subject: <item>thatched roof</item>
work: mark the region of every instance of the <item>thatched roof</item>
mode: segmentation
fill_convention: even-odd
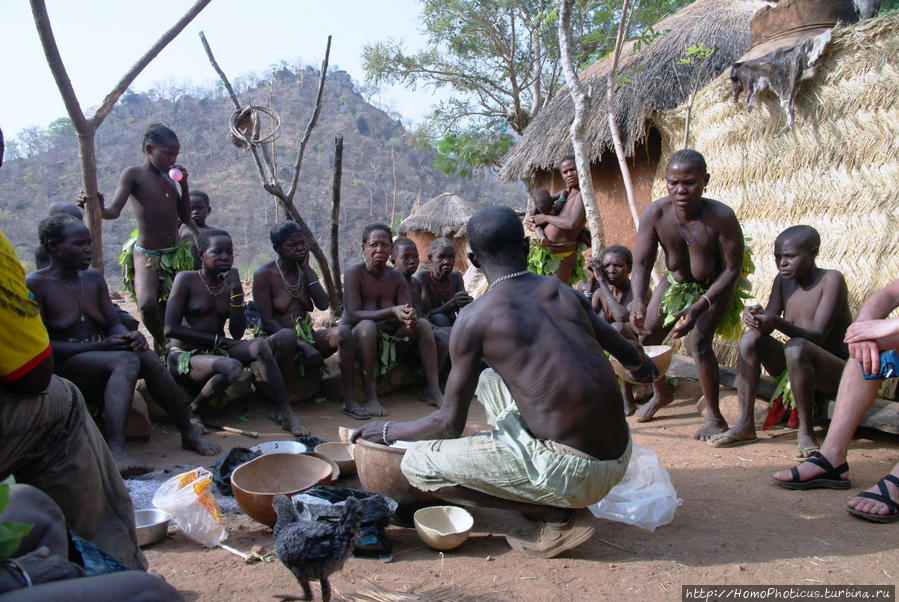
[[[703,86],[724,71],[748,49],[750,44],[749,25],[754,12],[768,3],[760,0],[698,0],[653,26],[656,32],[668,31],[634,54],[632,42],[624,44],[617,72],[629,74],[632,80],[617,90],[615,103],[617,120],[626,152],[631,157],[634,147],[647,135],[647,122],[656,111],[675,108],[688,98],[699,64],[679,64],[689,47],[700,44],[716,50],[703,65],[699,86]],[[502,161],[501,180],[510,181],[531,177],[536,170],[552,170],[561,156],[571,152],[570,127],[574,114],[573,105],[567,88],[563,88],[529,125],[518,142]],[[580,73],[581,80],[592,88],[593,108],[587,123],[587,137],[591,142],[587,153],[592,161],[598,161],[603,152],[613,148],[605,105],[607,75],[611,65],[611,57],[592,64]]]
[[[766,304],[777,269],[773,261],[773,243],[777,235],[791,225],[806,224],[815,227],[823,237],[817,259],[818,266],[841,271],[846,279],[851,307],[857,308],[874,293],[895,279],[899,255],[899,239],[896,235],[899,212],[899,144],[899,35],[899,11],[852,25],[834,27],[831,43],[825,48],[812,79],[801,82],[795,105],[795,125],[787,127],[785,113],[776,96],[769,91],[761,92],[751,113],[746,111],[745,98],[735,105],[727,72],[697,94],[691,117],[691,133],[695,148],[705,155],[711,177],[707,194],[733,207],[746,235],[751,238],[757,270],[750,278],[757,303]],[[686,111],[684,106],[656,115],[655,124],[662,136],[662,156],[655,180],[653,198],[665,195],[663,172],[666,158],[679,148]],[[732,347],[730,357],[735,359],[737,349]],[[719,361],[729,359],[719,352]]]
[[[464,227],[470,217],[475,213],[476,209],[472,204],[456,194],[445,192],[433,198],[421,206],[418,211],[401,222],[397,230],[402,236],[411,231],[425,231],[439,236],[451,237],[464,235]]]

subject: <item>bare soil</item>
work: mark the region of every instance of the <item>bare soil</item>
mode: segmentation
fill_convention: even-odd
[[[617,523],[599,520],[594,538],[565,557],[545,561],[510,550],[502,535],[526,519],[508,512],[474,509],[475,527],[472,536],[461,548],[441,554],[424,546],[413,529],[392,527],[387,531],[394,548],[394,561],[385,564],[376,558],[351,558],[332,579],[336,599],[352,599],[375,584],[394,592],[436,592],[430,599],[447,599],[494,600],[680,600],[682,584],[728,585],[743,584],[895,584],[899,575],[899,553],[894,542],[896,527],[865,522],[844,512],[847,500],[886,474],[899,456],[896,437],[873,431],[860,431],[849,455],[853,488],[848,491],[789,491],[770,483],[771,473],[794,464],[795,432],[785,431],[761,435],[758,444],[717,450],[690,438],[702,422],[695,403],[700,394],[696,381],[680,382],[675,402],[650,423],[639,424],[630,419],[634,441],[655,450],[683,501],[673,522],[652,533]],[[166,540],[145,549],[152,570],[161,574],[191,601],[272,600],[275,594],[302,594],[294,578],[280,562],[249,564],[222,549],[205,549],[173,530]],[[176,430],[169,424],[155,425],[151,442],[129,444],[135,458],[178,472],[211,461],[180,449]],[[223,423],[261,432],[261,440],[284,439],[286,434],[267,418],[270,408],[262,403],[249,401],[224,410]],[[338,426],[359,427],[361,423],[339,414],[338,403],[303,403],[296,408],[315,436],[336,441]],[[255,545],[272,550],[272,530],[242,515],[226,515],[227,544],[247,553]],[[384,396],[383,402],[393,420],[413,419],[430,411],[411,391]],[[259,442],[242,436],[216,432],[209,436],[225,449]],[[722,391],[722,410],[731,422],[737,415],[735,391]],[[474,403],[470,422],[483,427],[484,412]],[[758,403],[757,424],[764,420],[765,405]],[[359,487],[353,476],[338,484]]]

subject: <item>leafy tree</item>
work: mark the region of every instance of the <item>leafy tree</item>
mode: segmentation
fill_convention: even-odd
[[[564,82],[556,30],[557,0],[421,0],[423,12],[421,20],[428,47],[416,53],[407,55],[401,43],[391,40],[366,45],[363,49],[363,64],[368,84],[400,84],[412,88],[422,85],[453,90],[453,97],[438,103],[416,133],[419,139],[433,144],[438,153],[437,166],[447,173],[454,172],[467,175],[480,168],[495,166],[541,109],[551,100]],[[618,0],[578,0],[573,7],[571,23],[572,44],[582,65],[607,55],[613,45],[622,3]],[[642,32],[665,14],[688,4],[690,0],[648,0],[631,13],[627,31]]]

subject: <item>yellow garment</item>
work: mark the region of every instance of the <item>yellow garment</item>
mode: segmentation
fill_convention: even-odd
[[[0,231],[0,383],[10,383],[23,377],[51,353],[48,335],[41,318],[38,305],[26,287],[24,271],[11,244],[4,234]]]

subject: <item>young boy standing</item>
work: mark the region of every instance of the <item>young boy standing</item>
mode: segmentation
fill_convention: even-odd
[[[179,271],[193,269],[193,259],[190,254],[188,242],[179,240],[179,221],[196,234],[196,227],[191,218],[187,170],[175,163],[181,148],[177,136],[166,126],[157,123],[150,125],[143,138],[142,148],[147,157],[143,165],[126,168],[122,173],[110,207],[102,207],[102,218],[109,220],[118,218],[129,198],[134,198],[134,214],[138,225],[136,235],[124,245],[122,255],[123,279],[135,298],[142,321],[153,337],[157,353],[164,345],[162,317],[165,312],[164,306],[175,275]],[[168,174],[173,167],[180,170],[181,180],[176,184]]]
[[[740,413],[737,423],[733,428],[709,439],[708,444],[713,447],[727,447],[756,442],[753,408],[762,365],[774,377],[787,370],[799,418],[797,459],[803,459],[819,449],[813,430],[811,411],[815,391],[835,396],[848,353],[843,338],[851,320],[845,280],[840,272],[817,267],[815,261],[820,245],[820,234],[810,226],[800,225],[791,227],[781,233],[775,241],[774,255],[779,273],[775,278],[767,307],[751,306],[744,309],[743,322],[750,329],[741,337],[737,384]],[[770,336],[775,329],[790,339],[784,344]]]

